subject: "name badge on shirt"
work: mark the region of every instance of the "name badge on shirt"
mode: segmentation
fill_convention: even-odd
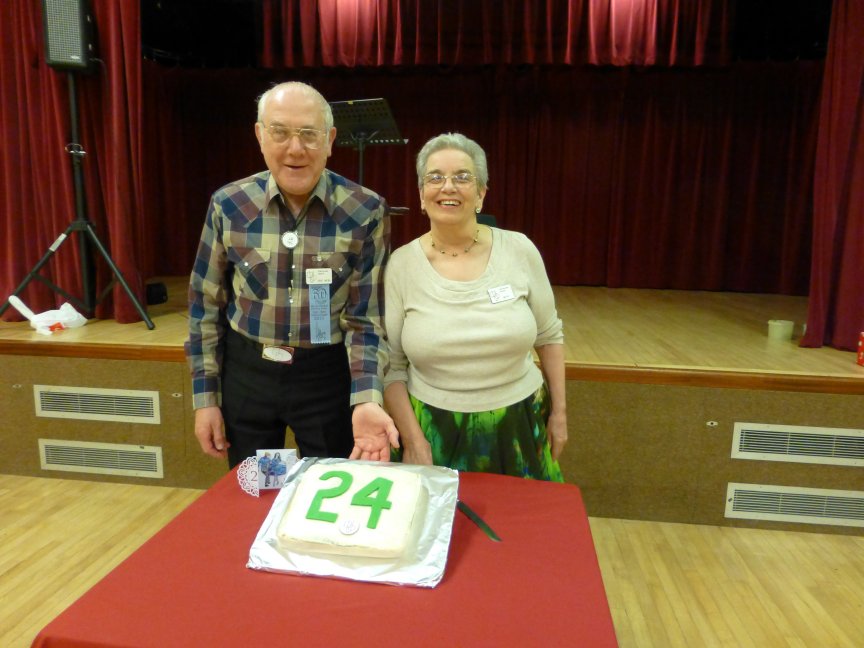
[[[327,285],[332,284],[332,268],[309,268],[305,270],[307,284],[311,286],[314,285]]]
[[[330,283],[323,285],[311,285],[308,292],[309,296],[310,330],[311,343],[315,344],[329,344],[331,340],[330,301]]]
[[[491,303],[496,304],[498,303],[515,299],[515,296],[511,287],[510,284],[488,289],[488,292],[490,296]]]

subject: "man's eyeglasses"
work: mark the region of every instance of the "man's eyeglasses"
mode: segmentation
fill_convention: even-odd
[[[303,146],[308,149],[318,149],[321,145],[326,133],[317,129],[307,128],[291,128],[276,124],[264,125],[264,122],[259,122],[268,133],[273,142],[278,144],[282,144],[288,141],[296,135]]]
[[[467,171],[452,175],[445,175],[437,173],[429,173],[423,176],[424,184],[435,187],[439,187],[444,185],[448,179],[452,180],[454,186],[462,187],[471,185],[475,180],[475,176]]]

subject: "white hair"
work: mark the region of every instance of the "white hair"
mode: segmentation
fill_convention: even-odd
[[[423,180],[430,155],[438,151],[454,149],[467,154],[471,159],[474,165],[478,189],[482,191],[488,186],[488,170],[485,152],[477,142],[459,133],[444,133],[432,138],[426,142],[417,155],[416,167],[418,178],[418,186],[423,188]]]
[[[272,87],[259,96],[257,100],[257,121],[262,121],[263,115],[267,102],[275,92],[283,90],[295,91],[300,93],[317,101],[320,105],[325,124],[325,131],[329,132],[333,126],[334,121],[331,107],[321,93],[311,86],[305,83],[294,81],[280,83]]]

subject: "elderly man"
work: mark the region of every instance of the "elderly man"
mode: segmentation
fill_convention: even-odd
[[[284,447],[286,426],[291,428],[302,456],[388,459],[390,445],[398,445],[396,428],[382,407],[382,374],[386,358],[383,328],[383,270],[388,257],[390,223],[386,202],[375,193],[324,168],[336,136],[330,105],[312,86],[291,81],[271,88],[259,98],[255,132],[268,170],[224,186],[212,195],[190,281],[190,335],[185,347],[193,379],[196,436],[205,454],[228,459],[231,468],[260,449]]]

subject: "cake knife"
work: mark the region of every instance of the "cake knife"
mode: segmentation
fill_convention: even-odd
[[[477,514],[466,504],[462,500],[457,500],[457,508],[479,527],[490,539],[497,542],[502,540],[481,517]]]

